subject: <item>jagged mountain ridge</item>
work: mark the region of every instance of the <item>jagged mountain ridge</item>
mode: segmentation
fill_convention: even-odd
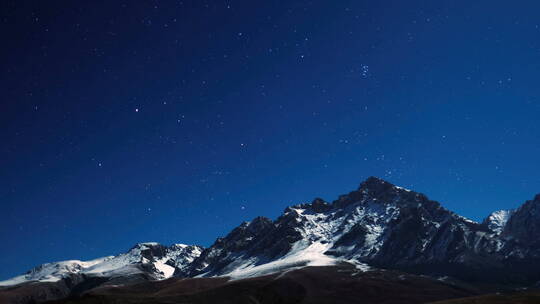
[[[493,276],[493,270],[504,271],[509,257],[523,251],[524,243],[516,240],[513,232],[507,232],[506,223],[520,222],[522,217],[527,216],[528,211],[504,212],[495,213],[500,217],[491,216],[482,224],[471,221],[444,208],[437,202],[428,199],[425,195],[399,187],[376,177],[370,177],[360,185],[359,189],[342,196],[330,203],[318,198],[311,203],[293,206],[285,209],[284,214],[274,221],[261,217],[242,224],[225,237],[219,239],[202,253],[185,272],[176,274],[186,276],[204,276],[227,275],[240,277],[258,275],[277,269],[306,265],[310,265],[310,260],[295,258],[303,253],[316,259],[324,265],[345,261],[385,268],[398,269],[436,275],[450,275],[471,279],[480,279],[486,274]],[[521,239],[533,237],[535,230],[522,231]],[[266,264],[284,261],[273,269],[264,269]],[[523,206],[537,206],[538,198],[528,203]],[[528,250],[526,255],[521,255],[522,260],[533,256]],[[531,220],[540,223],[536,217]],[[528,279],[519,277],[513,279]]]
[[[263,217],[258,217],[235,228],[227,236],[217,239],[213,245],[205,249],[197,246],[175,245],[168,247],[155,243],[143,243],[136,246],[125,254],[86,262],[74,261],[46,264],[35,269],[24,275],[0,284],[11,285],[32,281],[46,281],[63,280],[74,275],[83,275],[82,281],[98,276],[110,284],[132,282],[124,278],[135,276],[139,280],[161,280],[171,276],[190,277],[229,276],[235,278],[254,277],[305,266],[324,266],[348,263],[367,271],[369,267],[393,269],[436,276],[453,276],[467,280],[493,280],[507,282],[535,282],[540,280],[538,266],[540,246],[536,237],[540,222],[540,194],[514,211],[503,211],[492,213],[483,223],[477,223],[451,212],[422,194],[399,187],[376,177],[370,177],[356,190],[344,195],[330,203],[318,198],[309,203],[288,207],[280,217],[274,220]]]

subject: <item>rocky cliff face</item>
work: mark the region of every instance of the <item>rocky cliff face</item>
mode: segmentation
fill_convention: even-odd
[[[540,256],[540,193],[532,200],[526,202],[512,213],[502,231],[501,237],[504,241],[504,245],[502,251],[506,253],[508,257],[519,258],[539,258]]]

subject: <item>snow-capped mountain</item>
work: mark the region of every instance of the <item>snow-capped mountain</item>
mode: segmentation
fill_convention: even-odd
[[[307,266],[339,266],[346,264],[358,271],[391,269],[436,277],[453,277],[468,281],[528,284],[540,281],[540,194],[514,211],[498,211],[491,214],[480,224],[453,213],[422,194],[396,186],[379,178],[370,177],[355,190],[330,203],[318,198],[309,203],[289,207],[275,220],[259,216],[249,222],[245,222],[207,248],[177,244],[168,247],[155,243],[140,243],[124,254],[87,261],[67,261],[42,265],[21,276],[0,283],[0,287],[30,282],[60,282],[64,284],[64,295],[72,293],[74,289],[88,290],[97,286],[124,285],[134,282],[161,280],[172,277],[206,277],[221,276],[240,279],[275,273],[283,273]]]
[[[141,243],[136,245],[127,252],[116,256],[110,256],[87,261],[71,260],[44,264],[34,268],[22,275],[9,280],[0,282],[0,286],[6,286],[19,284],[29,282],[56,282],[66,278],[70,278],[74,275],[83,275],[87,277],[117,278],[121,277],[126,278],[143,275],[146,278],[155,280],[168,278],[172,276],[175,271],[183,269],[202,253],[203,248],[198,246],[179,244],[175,244],[169,247],[156,243]]]
[[[207,249],[194,261],[188,274],[208,276],[217,275],[244,275],[258,269],[273,271],[264,265],[281,261],[280,267],[286,267],[319,264],[333,264],[345,261],[357,263],[362,268],[366,264],[396,266],[400,264],[455,260],[460,258],[464,248],[480,225],[457,215],[443,208],[436,202],[428,200],[424,195],[401,188],[377,178],[370,178],[363,182],[358,190],[342,196],[330,204],[321,199],[315,199],[312,203],[293,206],[286,209],[283,215],[274,221],[263,217],[259,217],[250,222],[243,223],[224,238],[218,239],[215,244]]]
[[[241,278],[269,273],[284,269],[312,265],[331,265],[344,262],[354,263],[361,268],[373,267],[397,269],[418,273],[455,276],[466,279],[481,279],[498,280],[502,276],[520,280],[529,278],[514,267],[515,263],[527,261],[538,256],[540,247],[530,247],[540,243],[537,239],[540,223],[540,196],[515,211],[500,211],[494,213],[482,224],[467,219],[444,208],[437,202],[428,199],[425,195],[396,186],[372,176],[362,183],[357,190],[341,196],[330,204],[319,198],[308,204],[303,204],[290,207],[275,221],[260,216],[249,222],[244,222],[225,237],[219,239],[202,253],[181,275],[190,276],[209,276],[224,275]],[[520,260],[509,264],[511,256]],[[511,273],[504,272],[512,267]]]

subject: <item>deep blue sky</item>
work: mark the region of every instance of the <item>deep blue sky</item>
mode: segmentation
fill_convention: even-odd
[[[364,178],[374,175],[427,194],[448,208],[478,221],[495,209],[514,208],[540,191],[540,84],[540,4],[536,1],[53,1],[2,1],[0,15],[2,40],[0,81],[2,90],[0,114],[0,279],[11,277],[41,263],[67,259],[88,259],[125,251],[137,242],[151,241],[208,245],[239,223],[259,215],[276,218],[287,205],[308,201],[317,196],[330,200],[355,189]]]

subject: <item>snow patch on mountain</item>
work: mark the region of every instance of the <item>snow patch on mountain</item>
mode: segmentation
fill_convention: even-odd
[[[290,270],[308,266],[326,266],[335,265],[338,261],[338,259],[323,254],[330,248],[331,244],[324,244],[319,242],[310,244],[304,240],[301,240],[294,244],[293,247],[288,254],[274,261],[259,265],[254,264],[253,262],[248,260],[245,264],[238,266],[232,271],[223,275],[223,276],[227,276],[234,280],[265,275],[279,272],[283,270]]]
[[[162,259],[153,263],[154,267],[162,274],[163,279],[169,278],[172,277],[176,269],[175,267],[171,266],[166,264],[166,260],[164,259]]]
[[[411,190],[403,187],[397,186],[395,186],[393,187],[399,190],[403,190],[407,192],[411,192]]]
[[[511,210],[500,210],[492,213],[486,218],[485,223],[487,223],[488,228],[498,234],[502,233],[503,230],[506,224],[513,213],[515,211]]]

